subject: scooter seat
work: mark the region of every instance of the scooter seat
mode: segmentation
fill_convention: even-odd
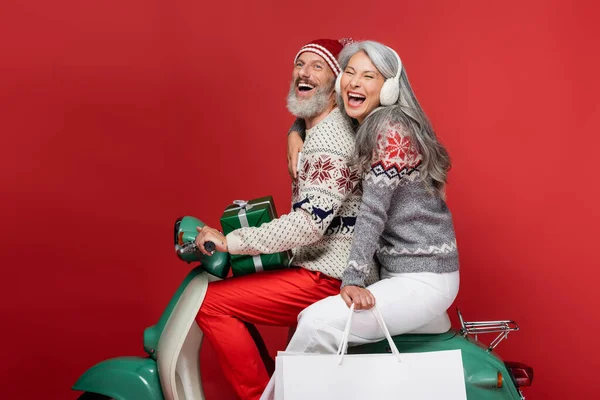
[[[408,334],[438,334],[447,332],[451,327],[451,322],[446,311],[443,314],[433,320],[422,326],[412,331],[405,333]]]

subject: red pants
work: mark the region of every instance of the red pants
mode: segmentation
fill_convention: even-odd
[[[340,293],[340,281],[318,272],[309,271],[302,268],[289,268],[222,280],[209,284],[206,296],[196,319],[205,336],[215,348],[221,366],[227,378],[232,384],[238,396],[244,400],[259,399],[268,382],[269,377],[258,349],[244,322],[278,326],[296,326],[298,314],[306,307],[324,298]]]

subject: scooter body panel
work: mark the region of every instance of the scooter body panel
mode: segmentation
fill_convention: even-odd
[[[110,397],[116,400],[164,400],[160,383],[156,362],[150,358],[132,357],[120,357],[103,361],[89,369],[77,380],[72,389],[80,391],[96,393]]]
[[[145,329],[144,334],[144,350],[156,361],[156,352],[160,338],[168,321],[172,314],[181,296],[191,281],[199,274],[204,273],[204,269],[201,267],[197,267],[190,271],[180,285],[168,304],[165,310],[156,324]]]
[[[436,334],[403,335],[392,337],[400,353],[412,353],[451,350],[461,349],[467,397],[480,400],[505,400],[509,399],[520,400],[522,397],[514,385],[504,362],[493,352],[488,352],[487,347],[469,337],[462,336],[458,331],[452,329],[445,333]],[[378,342],[349,348],[348,353],[357,354],[380,353],[390,353],[389,345],[386,340]],[[502,373],[502,385],[498,388],[498,373]]]

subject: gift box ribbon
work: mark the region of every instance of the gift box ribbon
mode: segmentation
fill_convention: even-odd
[[[233,207],[228,210],[234,210],[239,209],[238,213],[238,217],[242,228],[249,227],[248,218],[247,220],[246,211],[263,204],[271,205],[269,201],[265,201],[257,203],[251,204],[244,200],[234,200],[233,203],[238,207]],[[252,257],[255,267],[256,272],[260,272],[264,270],[262,262],[260,255],[254,255]]]

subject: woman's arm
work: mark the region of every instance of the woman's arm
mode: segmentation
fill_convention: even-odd
[[[288,149],[287,153],[288,167],[289,173],[292,179],[297,179],[297,173],[298,155],[302,150],[304,142],[305,134],[305,123],[303,119],[297,118],[291,127],[288,132]]]
[[[390,126],[386,131],[379,134],[377,141],[377,150],[370,169],[366,174],[362,182],[363,188],[362,200],[354,231],[353,240],[347,267],[343,275],[342,287],[349,286],[365,287],[365,278],[373,267],[373,259],[379,244],[379,240],[387,222],[392,196],[403,178],[402,171],[407,168],[415,168],[420,164],[421,156],[411,142],[407,134],[401,126]]]
[[[292,131],[288,136],[288,150],[287,152],[288,168],[291,179],[297,179],[298,162],[299,154],[302,150],[304,143],[298,132]]]

